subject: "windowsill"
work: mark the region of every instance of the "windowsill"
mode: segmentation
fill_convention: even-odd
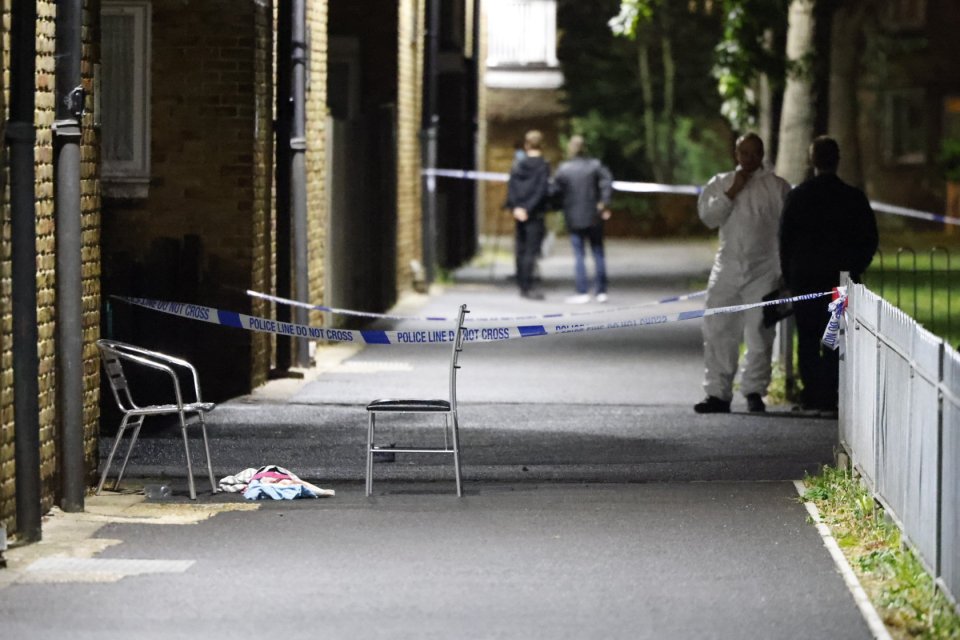
[[[106,198],[130,200],[128,199],[146,199],[149,194],[149,178],[111,177],[103,177],[101,182],[102,188],[102,195]]]

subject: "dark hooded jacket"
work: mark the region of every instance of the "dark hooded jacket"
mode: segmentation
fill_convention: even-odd
[[[508,195],[506,203],[506,208],[510,209],[521,207],[527,210],[529,216],[541,216],[549,209],[549,201],[548,197],[550,168],[548,162],[540,156],[525,156],[515,161],[510,173],[508,184]]]

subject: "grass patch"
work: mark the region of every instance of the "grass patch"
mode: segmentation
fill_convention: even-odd
[[[899,528],[889,519],[857,477],[844,470],[825,467],[818,476],[804,478],[806,489],[803,499],[812,502],[817,506],[823,522],[829,527],[893,638],[960,639],[960,617],[945,596],[935,588],[934,580],[925,570],[915,552],[904,545]]]
[[[917,231],[894,220],[886,220],[886,229],[881,225],[881,245],[864,277],[864,283],[873,291],[908,314],[928,330],[944,339],[953,346],[960,345],[960,294],[955,293],[960,285],[960,229],[953,227],[940,231]]]

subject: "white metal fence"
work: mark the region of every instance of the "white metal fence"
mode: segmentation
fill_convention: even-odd
[[[942,587],[955,601],[960,593],[960,354],[939,338],[922,328],[918,323],[862,285],[848,283],[847,325],[840,374],[840,440],[867,484],[895,520]]]

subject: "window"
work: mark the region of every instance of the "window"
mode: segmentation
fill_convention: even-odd
[[[360,113],[360,43],[356,38],[337,37],[333,36],[329,38],[328,52],[327,85],[327,105],[333,118],[344,120],[354,120]]]
[[[104,0],[101,10],[101,58],[99,103],[101,111],[102,173],[105,196],[128,198],[145,198],[148,190],[150,166],[150,0]]]
[[[887,0],[885,22],[888,29],[895,31],[920,30],[926,26],[926,10],[927,0]]]
[[[886,101],[886,160],[896,164],[921,164],[926,161],[927,127],[926,108],[923,90],[904,90],[888,93]]]

